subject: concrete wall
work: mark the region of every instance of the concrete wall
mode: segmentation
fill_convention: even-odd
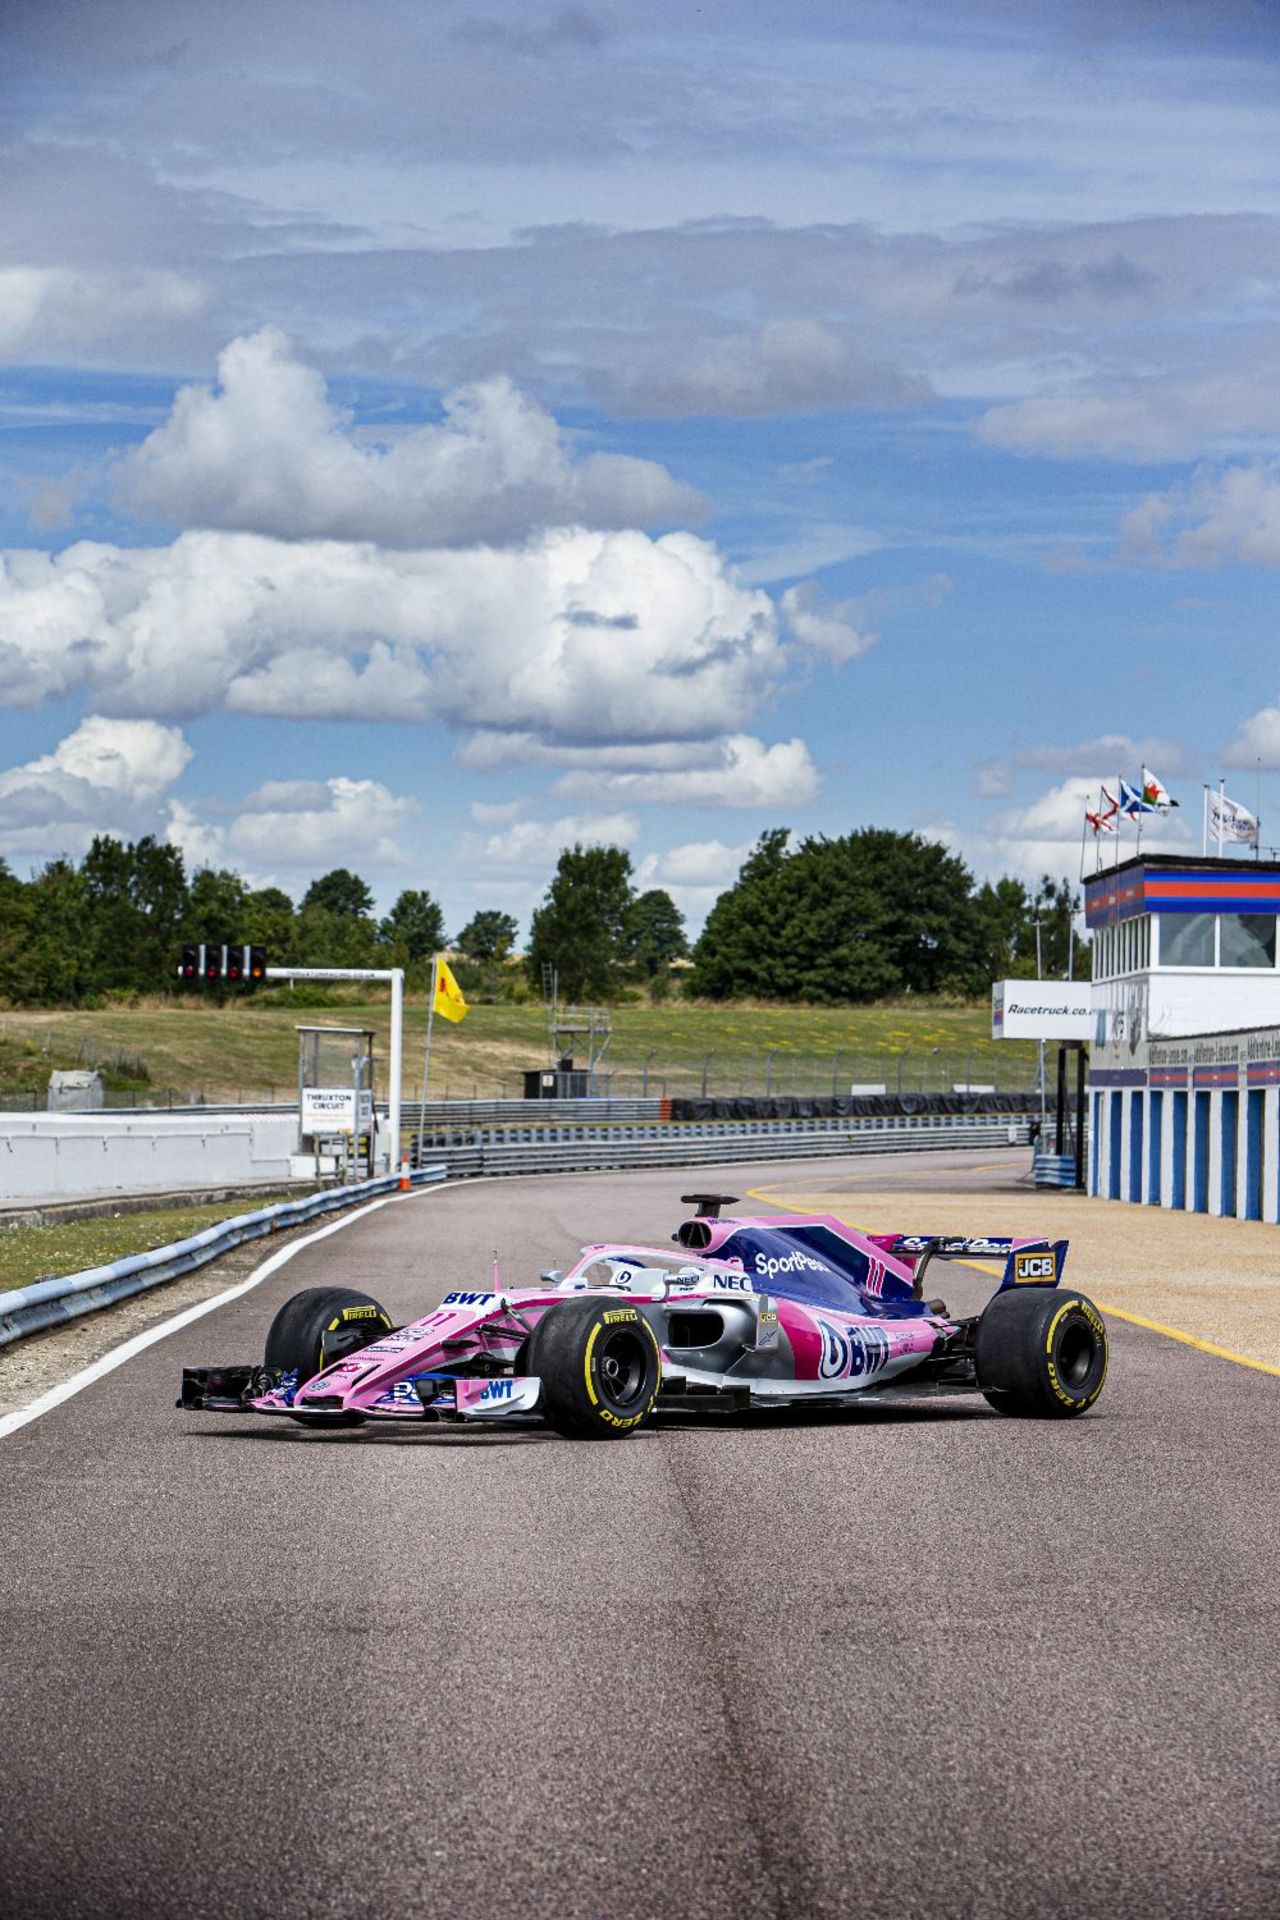
[[[297,1145],[297,1119],[295,1114],[208,1117],[162,1114],[0,1114],[0,1198],[17,1199],[121,1193],[278,1182],[290,1178],[290,1157]]]

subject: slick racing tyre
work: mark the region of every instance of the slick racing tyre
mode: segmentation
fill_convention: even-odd
[[[296,1369],[300,1386],[324,1367],[368,1345],[392,1328],[393,1323],[383,1307],[369,1296],[345,1287],[310,1288],[292,1296],[276,1314],[267,1335],[263,1361],[268,1368]],[[299,1413],[291,1416],[305,1424],[329,1425],[358,1423],[361,1415],[307,1415]]]
[[[660,1350],[653,1329],[635,1306],[621,1300],[576,1299],[551,1307],[536,1326],[529,1342],[528,1370],[542,1379],[541,1412],[556,1432],[576,1439],[616,1439],[636,1431],[649,1418],[657,1398],[661,1375]]]
[[[1108,1345],[1104,1320],[1093,1303],[1080,1294],[1060,1289],[1034,1288],[1024,1292],[1008,1290],[996,1294],[981,1315],[976,1333],[975,1358],[978,1386],[995,1410],[1009,1415],[1066,1418],[1085,1412],[1097,1399],[1106,1377]]]

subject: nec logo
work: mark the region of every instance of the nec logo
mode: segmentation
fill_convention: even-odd
[[[1035,1283],[1052,1282],[1056,1279],[1057,1265],[1055,1253],[1024,1253],[1015,1255],[1014,1266],[1014,1283]]]

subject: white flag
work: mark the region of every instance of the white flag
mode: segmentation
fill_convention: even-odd
[[[1164,811],[1179,805],[1159,779],[1144,765],[1142,769],[1142,797],[1149,809],[1157,811]]]
[[[1246,808],[1222,794],[1209,792],[1209,826],[1211,835],[1220,842],[1229,841],[1258,846],[1259,822]]]

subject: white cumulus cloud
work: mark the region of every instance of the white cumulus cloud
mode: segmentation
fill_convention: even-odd
[[[0,555],[0,699],[27,706],[83,688],[99,690],[116,710],[176,717],[221,709],[281,716],[415,720],[585,742],[718,736],[741,725],[784,670],[785,656],[772,603],[763,592],[741,588],[715,547],[693,535],[558,530],[518,548],[387,552],[366,543],[284,542],[247,534],[187,533],[166,547],[136,550],[83,541],[54,556],[25,549]]]
[[[1235,560],[1270,567],[1280,566],[1280,465],[1262,461],[1200,471],[1187,483],[1148,496],[1121,521],[1127,559],[1167,566],[1208,567]]]
[[[805,742],[798,737],[769,746],[749,735],[734,735],[705,745],[681,743],[663,749],[658,763],[617,770],[591,766],[563,774],[552,787],[557,794],[571,799],[606,798],[633,804],[676,804],[686,806],[780,808],[807,805],[818,794],[819,778]]]
[[[314,874],[345,864],[381,869],[406,867],[410,860],[402,839],[420,810],[416,799],[395,795],[379,781],[338,776],[321,781],[268,782],[251,794],[229,820],[208,819],[183,801],[171,802],[168,838],[182,849],[190,865],[231,866],[259,885]]]
[[[0,773],[0,849],[10,854],[28,853],[40,857],[83,852],[95,833],[137,834],[160,829],[157,801],[178,779],[192,758],[192,750],[179,730],[147,720],[122,720],[90,715],[51,752]]]
[[[637,873],[638,889],[661,888],[669,893],[679,908],[692,923],[700,924],[720,894],[733,884],[753,845],[750,841],[735,846],[714,839],[680,844],[664,851],[647,854],[640,863]]]
[[[503,376],[484,380],[445,395],[443,422],[398,430],[383,446],[358,437],[328,397],[322,375],[296,357],[284,333],[269,327],[233,341],[218,358],[218,388],[190,385],[178,393],[168,420],[123,460],[117,471],[117,494],[128,507],[172,524],[263,533],[281,538],[367,539],[395,547],[420,548],[518,540],[545,526],[624,527],[687,522],[703,512],[702,499],[653,461],[599,452],[574,460],[553,417]]]
[[[1259,766],[1269,772],[1280,768],[1280,707],[1270,706],[1259,710],[1244,720],[1237,738],[1226,747],[1221,756],[1222,763],[1230,767],[1254,769]]]
[[[488,836],[483,843],[482,857],[486,867],[507,871],[522,871],[531,866],[550,869],[563,849],[578,844],[586,846],[632,846],[640,836],[640,824],[636,816],[626,813],[597,815],[565,816],[552,821],[519,820],[502,831]]]
[[[815,581],[805,581],[788,588],[781,598],[782,611],[794,637],[808,649],[840,665],[866,654],[877,644],[878,635],[867,630],[864,623],[864,609],[858,601],[829,601]]]

